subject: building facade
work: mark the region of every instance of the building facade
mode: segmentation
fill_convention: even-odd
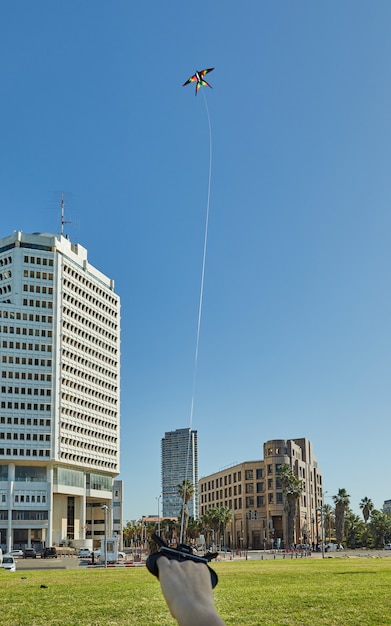
[[[197,431],[186,428],[168,432],[166,432],[161,444],[161,464],[162,486],[162,514],[164,518],[175,517],[179,517],[182,505],[182,501],[178,492],[178,485],[182,484],[183,480],[187,480],[194,485],[195,493],[194,498],[188,502],[188,507],[189,515],[197,519],[198,517],[198,436]]]
[[[386,513],[391,513],[391,500],[385,500],[383,506],[383,512]]]
[[[232,520],[227,528],[225,540],[230,547],[258,549],[276,547],[286,547],[285,540],[287,533],[283,489],[278,477],[279,468],[286,464],[290,466],[297,477],[302,481],[303,491],[299,502],[295,533],[295,542],[302,544],[321,542],[321,521],[318,509],[323,506],[322,476],[312,449],[311,442],[304,438],[300,439],[266,441],[263,446],[264,460],[247,461],[202,478],[199,480],[200,516],[204,514],[211,508],[224,506],[231,510]]]
[[[114,282],[88,263],[86,249],[60,235],[35,233],[30,235],[16,232],[0,241],[0,378],[1,388],[0,411],[0,522],[1,542],[8,548],[38,544],[50,545],[68,541],[84,541],[88,535],[87,510],[95,509],[100,512],[95,516],[88,515],[89,521],[99,520],[94,530],[99,534],[103,531],[101,505],[111,506],[114,477],[119,474],[120,362],[120,300],[114,289]]]

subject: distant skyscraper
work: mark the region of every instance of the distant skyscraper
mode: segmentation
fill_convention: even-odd
[[[162,440],[162,452],[161,456],[162,468],[162,513],[163,517],[170,517],[179,516],[182,504],[181,498],[178,493],[178,486],[185,479],[189,480],[194,486],[195,490],[194,498],[188,503],[189,515],[198,519],[198,444],[197,431],[186,428],[167,432]]]
[[[120,301],[114,290],[114,281],[106,276],[88,262],[86,249],[60,235],[16,232],[0,241],[0,538],[7,549],[34,544],[55,545],[67,538],[77,542],[87,539],[100,539],[104,531],[102,505],[111,505],[113,480],[119,472],[119,405]]]

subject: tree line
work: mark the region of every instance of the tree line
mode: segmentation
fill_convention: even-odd
[[[157,531],[159,523],[162,538],[169,544],[182,542],[195,543],[203,534],[208,547],[218,544],[226,546],[226,529],[232,518],[232,510],[225,506],[209,508],[197,521],[188,514],[188,503],[194,496],[194,487],[189,480],[184,480],[178,487],[178,493],[181,499],[182,505],[178,520],[162,519],[158,522],[147,522],[140,520],[136,524],[128,523],[123,530],[125,546],[131,546],[137,548],[146,547],[151,541],[151,536]],[[350,506],[350,497],[345,488],[340,488],[337,494],[332,497],[335,506],[324,504],[321,508],[321,515],[323,519],[324,537],[326,542],[335,542],[351,549],[362,547],[369,548],[383,548],[387,543],[391,543],[391,514],[375,509],[372,500],[366,496],[358,503],[362,513],[362,517],[354,513]],[[278,478],[283,492],[287,534],[285,545],[292,545],[295,541],[295,531],[299,507],[299,501],[303,491],[302,481],[294,473],[288,464],[280,466]]]

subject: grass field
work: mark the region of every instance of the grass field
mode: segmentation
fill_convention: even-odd
[[[267,561],[234,561],[212,564],[219,576],[219,583],[214,592],[217,607],[227,625],[341,625],[362,626],[391,624],[391,559],[368,559],[319,559]],[[127,569],[35,570],[11,573],[0,570],[1,603],[0,624],[10,626],[60,625],[65,626],[122,626],[126,625],[161,626],[176,624],[169,614],[161,594],[158,581],[142,568]]]

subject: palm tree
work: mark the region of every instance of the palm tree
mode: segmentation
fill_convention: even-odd
[[[195,489],[194,485],[187,479],[183,479],[182,483],[177,485],[179,495],[182,501],[182,505],[180,514],[181,520],[181,524],[180,543],[184,543],[186,540],[187,529],[189,517],[188,508],[188,502],[194,497]]]
[[[368,522],[374,507],[372,500],[370,498],[364,497],[361,501],[359,505],[363,515],[365,526],[365,528],[362,534],[362,541],[364,546],[368,546]]]
[[[372,535],[375,548],[384,548],[385,543],[391,540],[391,514],[381,511],[373,509],[369,524],[370,530]]]
[[[343,540],[344,532],[344,521],[345,515],[349,507],[350,500],[350,496],[344,488],[340,488],[337,495],[334,495],[333,498],[335,505],[335,520],[336,540],[337,544],[341,544]]]
[[[363,497],[359,505],[362,512],[365,524],[367,525],[369,519],[372,511],[373,511],[374,507],[373,503],[371,499],[367,497]]]
[[[334,513],[332,508],[330,504],[324,504],[323,507],[323,516],[325,528],[326,531],[328,528],[328,541],[331,542],[331,529],[333,525],[335,520],[334,517]]]
[[[286,545],[289,546],[295,543],[295,525],[297,513],[297,504],[303,492],[303,486],[302,482],[294,473],[292,469],[287,463],[279,467],[278,476],[282,486],[284,497],[284,508],[286,515]]]
[[[207,537],[206,541],[207,545],[215,544],[215,534],[218,528],[219,520],[218,509],[215,507],[211,507],[203,514],[202,518],[202,522],[205,532],[206,530]]]
[[[354,513],[350,510],[348,510],[345,515],[344,520],[344,527],[347,544],[348,547],[355,549],[356,547],[356,541],[358,537],[362,534],[363,528],[363,522],[359,516]]]

